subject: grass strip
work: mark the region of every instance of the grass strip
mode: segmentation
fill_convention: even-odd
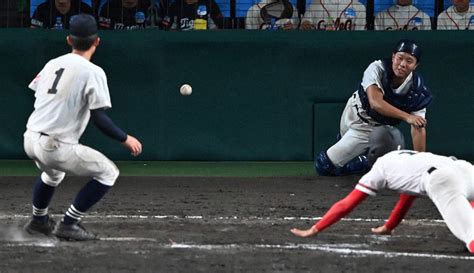
[[[121,172],[121,176],[189,176],[212,177],[257,177],[261,176],[265,177],[274,176],[310,176],[314,175],[313,163],[308,161],[242,161],[219,161],[215,162],[203,161],[118,161],[116,163]],[[34,163],[28,160],[0,160],[0,176],[35,176],[40,174]]]

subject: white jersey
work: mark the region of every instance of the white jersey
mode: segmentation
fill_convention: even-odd
[[[427,195],[423,181],[428,175],[428,170],[433,167],[438,168],[454,164],[454,159],[444,156],[437,155],[426,152],[419,152],[408,150],[400,150],[398,151],[393,151],[377,159],[371,170],[360,179],[356,189],[373,196],[380,190],[385,188],[401,192],[418,195]]]
[[[71,143],[77,143],[88,123],[90,116],[90,110],[111,107],[111,101],[105,73],[101,68],[79,55],[70,53],[49,61],[29,86],[35,93],[34,111],[30,116],[27,125],[28,130],[49,135],[62,142]]]
[[[386,10],[378,13],[375,18],[374,25],[375,30],[431,30],[431,23],[429,15],[412,5],[406,6],[394,5]]]
[[[371,63],[364,72],[361,84],[364,90],[367,91],[367,88],[372,85],[376,85],[378,87],[384,92],[385,92],[382,85],[382,80],[384,72],[384,68],[381,60],[378,60]],[[413,72],[408,75],[408,76],[402,84],[397,88],[391,90],[396,94],[401,95],[405,95],[409,90],[413,82]],[[423,109],[410,113],[425,118],[426,112],[426,108]]]
[[[261,2],[250,7],[246,14],[245,23],[245,29],[252,29],[256,30],[261,29],[266,29],[270,26],[263,25],[264,23],[263,19],[260,13],[262,7],[268,4],[275,2],[274,0],[262,0]],[[297,17],[297,10],[295,6],[293,6],[293,13],[291,19],[286,18],[280,19],[275,22],[275,26],[282,29],[284,25],[288,23],[292,23],[295,27],[297,22],[293,19]]]
[[[438,16],[437,23],[437,30],[474,30],[474,6],[469,6],[468,11],[463,13],[459,13],[455,11],[454,6],[450,6],[449,8],[444,11]]]
[[[319,0],[311,4],[306,12],[302,21],[308,21],[313,25],[315,29],[322,30],[320,29],[331,30],[366,30],[366,7],[358,1],[352,0]]]

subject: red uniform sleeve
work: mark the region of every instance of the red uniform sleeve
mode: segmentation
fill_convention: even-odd
[[[392,212],[385,226],[390,231],[397,227],[402,220],[403,219],[410,208],[413,202],[416,198],[416,196],[405,194],[401,193],[403,194],[400,194],[400,198],[396,205],[392,211]]]
[[[356,189],[355,189],[343,199],[334,204],[326,213],[320,221],[315,224],[315,228],[320,232],[338,221],[343,217],[348,214],[360,203],[369,195],[365,193]]]

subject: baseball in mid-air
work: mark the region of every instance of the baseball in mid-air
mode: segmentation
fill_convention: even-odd
[[[185,96],[190,95],[191,95],[192,91],[192,87],[191,86],[187,84],[183,84],[180,88],[180,93]]]

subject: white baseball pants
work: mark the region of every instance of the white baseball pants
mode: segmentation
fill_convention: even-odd
[[[79,144],[74,144],[61,142],[49,136],[27,130],[24,135],[24,148],[27,155],[35,162],[37,166],[42,172],[41,177],[44,182],[49,185],[55,187],[59,185],[67,174],[92,177],[99,182],[110,187],[114,184],[119,174],[119,170],[114,163],[101,153],[89,147]]]
[[[327,150],[327,154],[329,158],[336,167],[341,167],[354,158],[367,151],[369,147],[368,141],[371,133],[375,125],[379,125],[368,116],[363,109],[356,91],[349,99],[342,114],[340,122],[340,129],[341,139]],[[370,122],[370,124],[365,122],[358,116],[358,112],[365,119]]]
[[[435,170],[423,180],[424,186],[427,193],[436,206],[451,232],[459,239],[467,244],[474,240],[474,215],[469,201],[474,199],[474,166],[468,162],[463,160],[456,160],[450,165]]]

